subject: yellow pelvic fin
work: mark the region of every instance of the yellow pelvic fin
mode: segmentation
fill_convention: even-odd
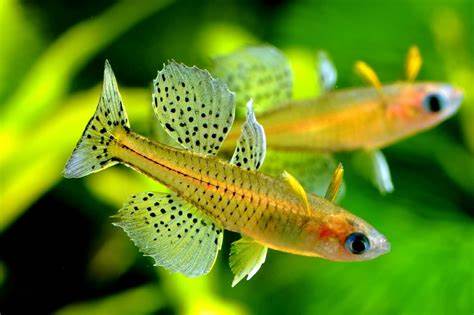
[[[296,193],[303,202],[309,214],[310,210],[311,211],[308,200],[306,192],[302,185],[298,182],[298,180],[285,170],[282,175],[283,178]]]
[[[406,58],[405,68],[406,76],[406,77],[409,82],[413,82],[416,78],[420,70],[423,61],[419,50],[417,46],[415,45],[414,45],[409,48]]]
[[[328,201],[334,202],[336,198],[340,188],[342,182],[344,171],[343,167],[341,163],[339,163],[333,174],[331,181],[326,192],[325,197]]]

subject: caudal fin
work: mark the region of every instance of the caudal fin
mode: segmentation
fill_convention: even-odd
[[[101,96],[95,113],[88,123],[70,158],[67,162],[64,171],[65,178],[78,178],[101,170],[117,163],[110,154],[109,147],[115,140],[115,132],[119,129],[129,129],[129,121],[121,99],[116,80],[111,67],[107,60],[105,64],[103,87]]]

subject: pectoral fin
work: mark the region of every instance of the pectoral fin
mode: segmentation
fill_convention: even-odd
[[[214,219],[208,216],[194,206],[188,203],[172,193],[145,192],[133,196],[118,212],[114,217],[114,225],[121,227],[129,236],[135,244],[145,255],[150,256],[155,260],[156,265],[162,266],[173,272],[178,272],[190,277],[199,276],[210,272],[222,243],[223,229]]]
[[[267,247],[248,237],[244,237],[239,240],[232,243],[229,264],[234,276],[232,287],[236,285],[246,276],[248,281],[258,271],[265,260],[267,252]]]

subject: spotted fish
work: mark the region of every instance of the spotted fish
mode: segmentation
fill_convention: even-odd
[[[268,248],[301,255],[316,256],[338,261],[352,261],[373,259],[389,250],[387,239],[370,225],[332,202],[341,177],[339,172],[326,199],[306,192],[296,179],[289,174],[276,178],[265,175],[258,171],[265,158],[266,144],[264,130],[255,118],[251,101],[248,105],[247,118],[230,162],[215,157],[234,122],[235,98],[223,81],[214,78],[206,71],[173,62],[167,63],[154,80],[153,109],[160,123],[180,148],[171,147],[153,141],[131,131],[126,112],[110,65],[106,61],[102,94],[96,111],[86,127],[64,170],[65,178],[77,178],[99,171],[115,164],[121,163],[165,185],[171,192],[143,192],[132,195],[114,217],[114,224],[122,228],[141,251],[155,260],[155,264],[191,277],[203,275],[211,270],[222,243],[224,229],[242,234],[242,238],[231,245],[230,266],[235,276],[233,286],[245,277],[251,278],[264,262]]]
[[[215,73],[229,84],[230,89],[238,88],[244,83],[247,88],[244,94],[248,97],[254,97],[264,104],[266,110],[258,117],[266,132],[267,142],[270,149],[289,151],[335,152],[352,151],[363,151],[366,161],[372,161],[375,175],[379,177],[379,189],[389,191],[393,189],[387,164],[381,149],[405,138],[437,125],[457,112],[462,99],[462,92],[447,83],[429,82],[414,82],[422,63],[421,55],[415,46],[411,47],[407,55],[406,64],[406,80],[382,86],[375,72],[365,63],[360,61],[356,63],[356,70],[373,87],[351,88],[332,91],[336,83],[337,74],[333,64],[325,53],[320,53],[318,57],[317,76],[324,94],[312,99],[292,100],[292,71],[280,71],[288,68],[289,64],[285,57],[273,47],[264,46],[259,48],[254,47],[215,59]],[[239,138],[239,127],[242,122],[236,122],[223,149],[232,150],[233,140]],[[270,62],[279,64],[273,74],[257,70]],[[236,66],[237,61],[247,64],[244,68]],[[259,83],[255,88],[252,83]],[[250,53],[251,57],[243,58]],[[281,91],[286,91],[282,96]]]

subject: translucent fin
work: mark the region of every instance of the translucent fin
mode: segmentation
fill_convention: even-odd
[[[306,192],[302,185],[298,182],[298,180],[285,170],[282,175],[283,178],[300,198],[304,204],[308,212],[311,211],[310,208]]]
[[[380,91],[382,86],[378,77],[375,71],[366,63],[362,61],[357,61],[355,64],[355,69],[357,73],[361,78],[365,80],[379,91]]]
[[[242,126],[242,133],[238,141],[238,143],[230,162],[231,163],[248,170],[258,170],[263,163],[266,151],[266,143],[265,134],[262,126],[256,120],[252,105],[254,104],[251,99],[247,104],[247,117],[246,121]]]
[[[214,66],[213,73],[218,77],[222,78],[228,85],[230,89],[236,93],[237,114],[241,117],[245,115],[245,105],[249,99],[253,99],[255,104],[255,110],[257,114],[264,112],[268,109],[290,100],[292,96],[293,82],[291,69],[287,59],[277,48],[270,46],[255,46],[245,48],[228,55],[216,58],[214,61]]]
[[[232,243],[229,264],[234,276],[232,287],[236,285],[246,276],[247,280],[251,279],[260,268],[265,260],[267,252],[267,247],[248,237],[244,237],[239,240]]]
[[[421,68],[422,62],[422,58],[419,50],[417,46],[411,46],[409,49],[406,59],[405,69],[406,73],[406,77],[408,81],[413,82],[416,78]]]
[[[200,153],[212,155],[216,154],[229,131],[233,123],[235,110],[234,95],[221,80],[213,79],[209,73],[196,67],[190,67],[170,61],[160,72],[154,81],[153,92],[153,108],[160,122],[168,134],[185,148]]]
[[[343,179],[343,175],[344,171],[343,167],[341,163],[339,163],[336,169],[333,174],[331,181],[325,195],[325,198],[330,201],[333,202],[335,201],[339,192]]]
[[[384,155],[380,150],[365,150],[367,151],[362,151],[355,155],[355,160],[360,172],[376,186],[379,191],[383,194],[387,193],[391,193],[394,189],[392,181],[389,167]]]
[[[105,64],[103,87],[98,106],[95,113],[88,123],[83,133],[65,167],[63,175],[67,178],[75,178],[82,177],[113,165],[117,163],[109,153],[108,150],[109,145],[114,141],[114,130],[121,128],[129,129],[130,125],[122,101],[114,74],[108,60]]]
[[[330,182],[337,164],[333,156],[329,153],[299,152],[288,152],[267,150],[264,164],[261,170],[265,173],[276,177],[281,175],[281,170],[285,169],[296,177],[301,184],[305,189],[307,193],[313,192],[320,196],[325,196],[328,186],[328,182]],[[345,190],[345,186],[343,181],[337,198],[338,200],[342,197]]]
[[[334,65],[326,52],[322,51],[319,51],[317,57],[317,76],[321,89],[327,92],[334,88],[336,84],[337,80],[337,71]]]
[[[174,194],[150,192],[144,192],[133,196],[118,212],[114,217],[114,225],[119,226],[126,232],[135,244],[145,255],[153,257],[157,266],[162,266],[173,272],[178,272],[190,277],[200,276],[209,272],[214,264],[218,252],[221,247],[223,235],[223,229],[219,224],[192,205],[182,200]]]

